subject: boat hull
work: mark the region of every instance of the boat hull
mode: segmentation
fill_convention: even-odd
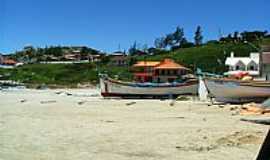
[[[146,98],[169,97],[174,97],[180,95],[193,95],[197,94],[198,90],[198,82],[196,81],[192,81],[181,84],[178,84],[174,86],[172,85],[165,86],[167,85],[159,86],[139,86],[132,83],[127,84],[111,80],[112,79],[107,79],[101,78],[100,81],[101,93],[103,97],[111,97],[136,98],[136,97],[141,98],[143,97]]]
[[[261,85],[250,82],[251,83],[246,83],[238,81],[219,80],[213,79],[215,80],[209,79],[205,79],[204,81],[210,94],[218,101],[227,102],[242,102],[259,101],[263,100],[269,97],[270,97],[270,82],[269,85]]]

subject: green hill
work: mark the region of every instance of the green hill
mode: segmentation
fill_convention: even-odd
[[[217,43],[210,43],[199,47],[185,48],[170,52],[157,55],[143,57],[137,58],[141,60],[143,59],[150,60],[161,60],[165,58],[171,58],[175,60],[176,62],[181,63],[195,71],[197,67],[202,69],[205,71],[216,73],[221,73],[225,71],[226,70],[226,66],[224,65],[226,57],[230,56],[230,53],[233,52],[235,53],[235,56],[249,56],[250,51],[251,52],[257,52],[256,49],[247,44],[243,43],[227,43],[223,44]]]
[[[30,64],[26,65],[13,69],[0,69],[0,75],[2,75],[2,79],[7,79],[14,80],[30,84],[38,84],[61,85],[65,86],[74,87],[79,83],[89,83],[96,84],[98,81],[98,72],[107,73],[112,77],[119,74],[119,78],[123,80],[130,80],[132,77],[129,71],[128,67],[117,67],[107,66],[105,63],[101,64],[87,63],[89,64]],[[195,72],[196,68],[200,68],[204,71],[215,73],[221,73],[227,70],[225,65],[224,65],[226,57],[230,56],[230,52],[234,52],[236,56],[249,56],[249,52],[257,52],[255,48],[247,44],[243,43],[227,43],[213,42],[198,47],[186,48],[179,49],[175,51],[165,51],[155,55],[142,56],[138,56],[131,58],[133,62],[136,60],[161,60],[165,58],[173,58],[176,62],[181,63],[187,67],[192,68]],[[270,38],[262,40],[262,44],[266,45],[270,45]]]

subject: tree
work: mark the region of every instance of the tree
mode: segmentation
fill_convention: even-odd
[[[227,38],[228,38],[229,41],[232,41],[233,39],[232,34],[229,34]]]
[[[137,51],[137,42],[135,41],[131,47],[130,47],[128,51],[131,56],[135,55]]]
[[[173,45],[176,46],[181,46],[184,39],[185,39],[184,36],[184,29],[179,27],[179,25],[176,29],[176,30],[173,34]]]
[[[163,49],[167,47],[166,46],[164,42],[165,42],[165,38],[163,37],[155,39],[154,43],[155,47],[159,49]]]
[[[201,26],[198,26],[196,30],[194,39],[195,41],[195,45],[197,46],[202,45],[202,43],[203,39]]]
[[[90,53],[89,49],[86,47],[82,47],[81,52],[80,51],[81,56],[88,56]]]
[[[175,42],[174,44],[174,34],[167,34],[164,40],[164,44],[166,47],[165,48],[169,46],[170,47],[174,46]]]
[[[233,38],[235,42],[238,42],[239,40],[239,32],[235,31],[234,34]]]
[[[241,33],[242,39],[242,40],[251,42],[254,41],[260,40],[265,37],[267,36],[267,31],[253,31],[251,32],[245,31]]]

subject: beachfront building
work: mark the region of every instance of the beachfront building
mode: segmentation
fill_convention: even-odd
[[[174,82],[181,79],[183,75],[184,75],[188,74],[189,70],[189,69],[175,62],[171,59],[165,59],[162,61],[140,61],[133,65],[134,76],[134,80],[138,82],[152,82],[159,83]]]
[[[270,52],[263,52],[262,55],[262,69],[261,67],[262,71],[262,75],[263,79],[268,80],[266,81],[270,81]]]
[[[225,75],[232,76],[239,74],[244,72],[251,76],[256,77],[258,77],[260,74],[260,66],[259,68],[260,62],[260,54],[258,53],[250,53],[250,56],[248,57],[235,57],[233,52],[232,52],[230,57],[227,58],[225,63],[228,67],[229,65],[229,71],[225,73]]]

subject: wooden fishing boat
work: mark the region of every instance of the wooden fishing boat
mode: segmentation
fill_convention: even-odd
[[[182,83],[138,83],[124,82],[112,79],[106,76],[102,76],[100,77],[100,81],[101,95],[104,97],[112,97],[135,98],[139,98],[143,97],[146,98],[171,97],[175,97],[179,95],[193,95],[197,94],[198,90],[198,82],[196,79],[190,80],[188,80]]]
[[[270,82],[262,81],[244,81],[227,79],[209,78],[205,78],[204,81],[208,91],[217,101],[226,102],[243,102],[260,101],[264,100],[270,97]]]

